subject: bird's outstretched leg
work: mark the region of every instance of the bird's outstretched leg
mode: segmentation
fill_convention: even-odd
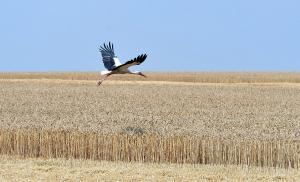
[[[103,76],[98,82],[97,85],[100,86],[105,79],[112,74],[109,73],[104,75]]]

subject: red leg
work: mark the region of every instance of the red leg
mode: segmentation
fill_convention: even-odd
[[[100,86],[105,79],[109,76],[111,75],[111,73],[107,73],[109,74],[103,75],[103,77],[99,80],[97,85]]]

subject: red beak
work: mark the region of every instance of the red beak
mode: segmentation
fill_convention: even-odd
[[[148,77],[147,76],[140,72],[140,75],[144,77]]]

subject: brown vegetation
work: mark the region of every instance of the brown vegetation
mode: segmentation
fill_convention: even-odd
[[[114,82],[97,87],[95,81],[69,81],[64,82],[53,79],[46,82],[32,81],[23,78],[0,80],[0,153],[28,157],[55,157],[78,158],[123,161],[187,163],[216,164],[238,164],[292,168],[299,168],[300,141],[300,88],[298,84],[240,84],[222,84],[162,84],[151,82],[135,82],[114,84]],[[183,81],[178,78],[177,82]]]
[[[188,164],[169,164],[153,163],[115,162],[91,160],[80,159],[50,158],[52,159],[30,158],[21,158],[17,156],[0,156],[0,181],[16,181],[20,182],[35,181],[117,181],[172,181],[176,182],[207,181],[229,181],[233,182],[248,181],[299,181],[300,175],[300,170],[296,169],[268,168],[231,165],[210,165]]]
[[[249,141],[214,139],[184,136],[162,137],[156,135],[138,134],[131,135],[123,134],[102,135],[94,133],[85,133],[61,131],[19,130],[14,131],[0,130],[0,155],[16,155],[25,157],[62,158],[73,158],[90,159],[111,161],[140,162],[175,163],[212,164],[227,164],[269,167],[300,168],[300,141]]]
[[[173,84],[105,84],[98,88],[95,83],[81,83],[76,81],[68,83],[52,82],[33,82],[27,81],[0,81],[0,122],[0,128],[5,129],[24,129],[28,128],[48,130],[59,130],[89,132],[95,132],[103,134],[136,132],[166,136],[171,135],[189,135],[202,137],[232,139],[253,140],[291,140],[300,139],[300,87],[275,85],[254,85],[246,84],[242,85],[228,84],[191,85]]]

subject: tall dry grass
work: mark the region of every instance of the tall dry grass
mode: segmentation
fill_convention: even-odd
[[[174,136],[164,137],[153,134],[139,135],[117,134],[105,135],[94,133],[86,133],[62,131],[53,131],[33,130],[30,129],[26,130],[0,130],[0,154],[5,155],[16,155],[24,157],[63,158],[75,158],[114,161],[127,161],[167,163],[182,163],[205,164],[220,164],[225,165],[229,164],[267,167],[299,168],[300,164],[300,141],[250,141],[201,138],[193,136]]]
[[[215,83],[252,83],[275,82],[281,82],[300,83],[300,72],[146,72],[147,78],[131,75],[115,75],[111,76],[108,80],[112,80],[147,81],[159,81],[192,82]],[[2,72],[0,75],[0,79],[53,79],[76,80],[98,80],[100,77],[100,73],[94,72],[30,72],[19,73],[7,72]]]
[[[278,85],[249,84],[168,84],[116,84],[106,85],[100,88],[92,84],[76,82],[69,84],[62,82],[41,82],[0,80],[0,154],[17,155],[25,157],[34,157],[55,158],[59,157],[104,160],[173,163],[228,164],[235,164],[292,168],[299,168],[300,142],[299,128],[300,108],[300,96],[299,87]]]

